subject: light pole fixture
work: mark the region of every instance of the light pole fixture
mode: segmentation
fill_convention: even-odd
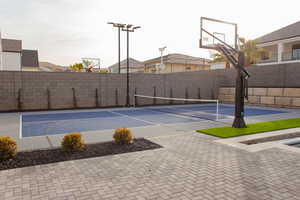
[[[167,47],[166,46],[164,47],[159,48],[160,53],[161,51],[161,56],[160,69],[159,69],[160,71],[163,67],[163,52]]]
[[[126,106],[129,107],[130,107],[130,103],[129,86],[129,32],[133,32],[137,29],[142,28],[139,26],[134,26],[131,24],[127,24],[123,29],[122,27],[122,31],[126,31],[127,33],[127,63],[126,78],[127,76],[126,81]]]
[[[124,28],[126,24],[116,23],[112,22],[108,22],[108,24],[112,24],[114,28],[115,27],[118,28],[118,73],[121,73],[120,58],[120,52],[121,54],[120,49],[120,32],[121,28]]]

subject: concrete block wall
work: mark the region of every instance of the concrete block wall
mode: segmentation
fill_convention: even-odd
[[[124,106],[126,102],[126,74],[109,74],[87,73],[63,72],[32,72],[0,71],[0,111],[36,110],[59,109],[87,108]],[[219,96],[224,102],[234,102],[234,89],[236,73],[236,69],[220,69],[218,70],[174,73],[166,74],[130,74],[130,103],[133,104],[133,96],[135,91],[139,94],[153,96],[155,89],[156,96],[170,97],[172,92],[172,97],[177,98],[189,98],[214,99]],[[300,105],[300,67],[298,63],[267,66],[255,66],[247,68],[251,75],[249,82],[249,103],[269,105],[296,106]],[[138,104],[167,104],[171,101],[159,100],[138,99]]]
[[[300,107],[300,88],[249,88],[249,97],[247,101],[246,99],[246,103],[256,105],[268,106],[279,107]],[[234,101],[235,89],[233,88],[220,88],[219,91],[219,99],[221,102],[228,103],[233,103]]]
[[[126,74],[109,74],[54,72],[11,72],[5,71],[0,73],[0,111],[20,111],[58,109],[89,108],[102,107],[109,107],[124,106],[126,103]],[[155,89],[156,96],[169,97],[171,89],[174,98],[198,98],[200,93],[201,98],[209,99],[216,95],[217,91],[217,81],[214,73],[190,72],[185,73],[167,74],[130,74],[130,102],[133,106],[134,97],[134,93],[145,95],[153,96]],[[138,104],[142,105],[163,104],[169,104],[171,101],[160,100],[138,99]]]

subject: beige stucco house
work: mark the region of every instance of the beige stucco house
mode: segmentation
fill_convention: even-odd
[[[257,46],[265,50],[261,57],[261,61],[256,65],[264,65],[284,63],[289,63],[300,62],[300,21],[270,33],[256,39],[257,42]]]
[[[169,54],[167,55],[162,57],[163,63],[163,65],[161,65],[161,57],[159,57],[147,60],[143,62],[145,66],[144,67],[144,72],[147,73],[165,73],[182,72],[197,71],[202,70],[206,70],[210,69],[209,60],[204,58],[194,57],[182,54]]]

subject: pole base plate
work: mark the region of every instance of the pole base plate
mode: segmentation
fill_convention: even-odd
[[[233,128],[246,128],[246,124],[243,117],[235,117],[234,121],[232,125]]]

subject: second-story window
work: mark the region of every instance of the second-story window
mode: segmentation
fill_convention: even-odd
[[[293,45],[292,50],[292,59],[298,59],[296,60],[300,59],[300,44],[295,44],[297,45]]]

